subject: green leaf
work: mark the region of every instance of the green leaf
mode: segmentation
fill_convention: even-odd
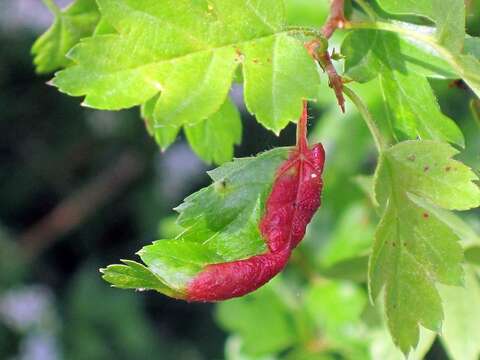
[[[242,63],[247,107],[264,126],[278,133],[291,121],[295,121],[300,117],[302,100],[315,98],[319,81],[317,69],[300,41],[290,36],[286,29],[283,2],[268,0],[192,2],[188,0],[166,1],[98,0],[101,13],[104,19],[115,28],[117,34],[103,35],[85,39],[68,54],[75,65],[57,74],[54,83],[62,91],[74,96],[85,96],[85,105],[101,109],[122,109],[142,104],[161,93],[153,106],[152,121],[156,127],[170,127],[178,130],[181,125],[193,125],[210,117],[217,112],[225,101],[237,66]]]
[[[267,354],[269,355],[260,355],[258,356],[246,354],[245,352],[242,338],[238,335],[230,335],[227,339],[225,345],[225,360],[278,360],[274,355]]]
[[[367,303],[366,293],[359,287],[347,282],[338,282],[326,281],[309,287],[305,297],[305,305],[308,312],[317,324],[319,329],[331,340],[335,342],[340,343],[351,337],[350,329],[354,323],[360,320],[361,314]]]
[[[195,125],[184,125],[184,129],[187,139],[195,153],[207,163],[221,164],[232,159],[234,150],[234,145],[240,144],[242,135],[242,125],[240,115],[234,104],[227,98],[226,102],[222,105],[219,111]],[[162,150],[166,150],[175,140],[179,132],[181,127],[162,126],[157,124],[153,121],[155,106],[160,95],[156,95],[141,106],[141,114],[145,122],[149,134],[154,137]]]
[[[413,73],[427,77],[444,79],[456,78],[456,74],[449,63],[438,54],[434,52],[427,46],[417,41],[413,41],[407,37],[403,37],[393,33],[371,30],[357,30],[347,35],[344,40],[341,51],[345,58],[345,74],[355,80],[361,82],[366,82],[372,79],[385,68],[405,73]],[[430,34],[432,28],[416,26],[409,24],[416,32]]]
[[[175,297],[175,293],[165,286],[162,281],[143,265],[133,261],[127,260],[121,260],[125,264],[111,265],[104,269],[101,269],[103,279],[113,284],[113,286],[124,289],[131,289],[154,290],[168,294],[171,296]]]
[[[433,141],[405,141],[390,148],[382,154],[380,163],[376,176],[376,196],[379,204],[386,204],[393,191],[413,194],[423,198],[443,208],[453,210],[466,210],[478,207],[480,203],[480,189],[474,182],[479,179],[465,164],[451,158],[459,153],[456,149],[447,144]]]
[[[295,39],[285,34],[280,34],[266,39],[248,43],[242,48],[245,55],[244,67],[245,95],[245,100],[247,108],[251,113],[256,115],[259,121],[267,128],[277,133],[291,121],[295,121],[299,117],[302,106],[300,99],[315,98],[318,88],[318,76],[311,59],[307,54],[303,46]]]
[[[116,32],[112,25],[105,20],[105,18],[100,18],[100,20],[97,25],[95,29],[94,34],[95,36],[102,35],[115,34]]]
[[[353,203],[350,207],[345,210],[327,244],[322,250],[321,261],[323,266],[329,267],[341,261],[357,257],[368,253],[373,239],[374,229],[373,225],[370,219],[370,215],[368,210],[364,203]],[[355,236],[352,236],[352,229],[355,229]]]
[[[431,215],[426,221],[423,214],[428,214],[425,209],[406,199],[399,198],[390,203],[378,228],[372,255],[370,261],[370,269],[369,273],[371,294],[373,298],[377,297],[381,289],[385,286],[385,305],[389,328],[395,343],[405,354],[418,343],[418,324],[435,331],[439,331],[442,318],[442,309],[440,297],[435,287],[435,281],[451,284],[459,284],[461,279],[461,268],[460,263],[462,259],[461,247],[457,243],[458,239],[452,230]]]
[[[322,276],[329,279],[346,280],[358,282],[366,282],[367,278],[367,272],[369,259],[369,255],[363,255],[361,256],[353,257],[337,262],[333,265],[327,268],[320,267],[319,271]]]
[[[54,10],[55,19],[53,24],[42,36],[37,39],[32,48],[32,52],[34,56],[34,63],[38,73],[49,73],[61,68],[68,66],[72,63],[66,56],[67,52],[82,38],[92,35],[99,18],[99,12],[95,0],[76,0],[64,11]]]
[[[232,160],[234,149],[234,145],[239,145],[242,137],[242,125],[240,115],[236,107],[231,101],[227,100],[217,113],[216,113],[209,118],[195,125],[185,126],[185,133],[190,145],[197,155],[208,163],[213,163],[220,164]]]
[[[160,240],[140,250],[139,255],[150,271],[169,289],[169,293],[159,286],[154,289],[168,295],[173,292],[177,298],[183,293],[188,282],[208,264],[238,260],[266,251],[266,245],[260,233],[258,224],[264,210],[264,203],[270,191],[277,168],[288,156],[289,148],[278,148],[261,154],[254,158],[237,159],[210,172],[213,184],[191,195],[176,210],[180,213],[177,222],[185,230],[174,239]],[[125,287],[125,281],[118,277],[111,276],[104,279],[119,287]],[[118,271],[118,265],[114,270]]]
[[[473,228],[465,221],[460,216],[453,212],[436,207],[431,207],[431,211],[443,222],[449,226],[457,235],[462,241],[462,245],[465,249],[476,246],[480,245],[480,239]]]
[[[324,24],[328,17],[330,8],[328,2],[322,1],[300,0],[285,0],[287,19],[289,25],[301,26],[320,27]]]
[[[368,359],[368,340],[365,335],[366,328],[361,322],[361,316],[364,311],[367,304],[367,299],[366,292],[360,287],[350,282],[342,281],[323,281],[316,284],[312,284],[307,287],[305,295],[305,304],[306,312],[316,325],[316,331],[311,333],[315,339],[319,336],[314,334],[320,333],[322,343],[327,343],[331,353],[341,353],[341,358],[352,359]]]
[[[264,355],[279,352],[294,344],[296,340],[296,335],[292,328],[294,319],[290,313],[289,309],[275,290],[275,284],[279,283],[276,279],[272,284],[264,287],[255,292],[244,297],[220,303],[217,307],[216,317],[218,321],[223,328],[240,336],[242,340],[244,353],[254,355]]]
[[[368,81],[379,75],[388,110],[387,114],[392,125],[401,137],[413,139],[417,138],[446,141],[464,146],[464,140],[463,135],[457,125],[449,118],[442,113],[430,85],[425,77],[431,74],[427,72],[423,74],[417,72],[422,63],[429,72],[435,68],[437,64],[427,62],[431,55],[425,59],[417,49],[405,41],[400,41],[399,37],[395,34],[377,31],[355,31],[346,38],[342,46],[342,51],[346,57],[346,75],[360,82]],[[441,70],[445,65],[438,65]]]
[[[409,23],[395,22],[375,22],[369,23],[359,24],[357,28],[361,31],[364,29],[376,29],[395,33],[401,36],[401,39],[416,45],[418,47],[424,48],[426,64],[431,63],[431,56],[440,58],[444,61],[448,63],[450,69],[467,83],[478,97],[480,97],[480,62],[478,58],[477,44],[476,40],[470,41],[468,35],[465,41],[465,53],[459,53],[453,49],[446,48],[443,43],[439,43],[431,27],[420,26]],[[351,50],[350,55],[354,60],[352,64],[359,67],[355,71],[355,76],[362,81],[368,80],[368,76],[366,77],[361,75],[362,63],[367,64],[369,60],[365,57],[365,53],[369,53],[370,45],[367,43],[366,51],[361,47],[356,47],[355,50],[356,55],[352,56],[353,52]],[[438,71],[438,65],[435,60],[432,71]],[[372,70],[367,73],[372,78]],[[412,62],[416,63],[418,59],[414,58]],[[452,77],[450,75],[443,74],[447,77]],[[439,75],[443,72],[443,68]],[[463,39],[460,43],[463,43]]]
[[[182,126],[175,127],[171,126],[162,126],[155,124],[154,119],[154,115],[155,107],[159,97],[158,94],[153,97],[141,105],[141,115],[145,122],[146,128],[148,132],[155,140],[162,150],[165,151],[175,140]]]
[[[436,337],[436,333],[423,328],[420,329],[418,345],[407,357],[393,344],[389,335],[387,327],[382,327],[372,332],[370,349],[371,359],[392,360],[423,360],[431,348]]]
[[[451,0],[447,1],[441,0],[408,0],[404,1],[392,0],[379,0],[380,6],[388,12],[398,14],[412,14],[427,17],[436,23],[437,27],[435,36],[438,43],[455,53],[461,52],[463,48],[463,43],[465,36],[465,4],[463,0]]]
[[[451,59],[454,65],[455,65],[457,70],[457,74],[470,86],[476,95],[480,98],[480,61],[475,57],[471,55],[459,55]]]
[[[366,196],[372,205],[377,206],[374,190],[374,177],[371,175],[357,175],[352,179],[355,184],[359,187]]]
[[[430,141],[408,141],[393,146],[382,153],[376,176],[376,194],[378,202],[384,211],[382,219],[377,230],[369,267],[369,285],[371,297],[376,298],[385,287],[385,308],[389,328],[395,343],[405,353],[417,345],[419,333],[419,324],[429,329],[439,331],[443,317],[441,300],[435,284],[459,285],[462,281],[462,249],[458,242],[459,237],[452,227],[435,213],[435,205],[443,208],[463,210],[478,206],[480,202],[480,190],[472,181],[477,179],[471,170],[461,163],[450,158],[458,152],[447,144]]]
[[[465,39],[464,50],[465,54],[471,55],[478,59],[480,59],[480,38],[478,37],[469,37],[469,36]]]
[[[411,139],[417,138],[443,141],[447,141],[464,147],[465,145],[463,134],[454,121],[442,113],[429,83],[426,78],[411,73],[407,75],[394,71],[384,73],[380,78],[383,91],[386,97],[388,110],[386,114],[390,116],[390,122],[393,123],[397,130]]]
[[[470,263],[475,265],[480,266],[480,246],[471,246],[465,249],[465,259]]]
[[[478,341],[478,335],[480,332],[480,287],[479,282],[472,268],[466,267],[465,288],[451,287],[444,286],[440,287],[440,293],[444,304],[445,318],[441,339],[448,353],[452,359],[475,360],[479,358],[480,352],[480,344]]]

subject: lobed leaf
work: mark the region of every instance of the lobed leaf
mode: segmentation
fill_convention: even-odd
[[[184,125],[183,127],[187,139],[193,151],[207,163],[221,164],[233,159],[234,145],[240,145],[242,134],[242,124],[239,112],[228,97],[225,102],[218,111],[206,119],[194,125]],[[154,116],[153,113],[159,94],[141,105],[141,114],[146,124],[147,130],[163,150],[167,149],[175,140],[182,126],[177,127],[156,125],[153,120]]]
[[[477,181],[478,177],[474,174],[472,170],[462,163],[452,158],[459,152],[448,144],[431,141],[405,141],[386,150],[382,155],[381,160],[376,176],[376,193],[377,201],[382,205],[386,204],[388,199],[394,191],[413,194],[425,199],[442,208],[453,210],[466,210],[480,206],[480,189],[473,181]]]
[[[404,73],[414,73],[425,77],[447,79],[456,77],[455,71],[445,59],[425,44],[397,34],[383,31],[371,30],[357,30],[348,34],[342,44],[342,53],[345,57],[345,74],[355,80],[363,83],[375,78],[383,68],[400,71]],[[410,28],[417,33],[423,36],[429,36],[433,33],[431,27],[403,23],[403,26]],[[397,23],[399,27],[402,23]]]
[[[231,101],[227,100],[222,106],[219,111],[207,119],[195,125],[185,127],[185,134],[192,148],[198,156],[208,163],[222,164],[233,159],[234,145],[240,145],[242,137],[242,124],[239,112],[235,106]]]
[[[437,27],[435,35],[437,42],[454,53],[460,53],[463,48],[463,43],[465,36],[465,4],[463,0],[451,0],[447,1],[441,0],[408,0],[404,1],[392,0],[379,0],[379,5],[389,12],[397,14],[412,14],[426,17],[435,22]]]
[[[155,290],[169,295],[173,297],[178,296],[168,288],[164,284],[156,275],[143,265],[133,261],[127,260],[122,260],[123,264],[111,265],[101,271],[105,280],[113,284],[113,286],[124,289]]]
[[[418,324],[435,331],[439,331],[443,317],[441,298],[436,287],[438,283],[459,286],[462,282],[462,270],[461,263],[463,256],[455,223],[443,216],[439,216],[436,206],[448,209],[468,209],[480,205],[480,189],[471,181],[478,180],[471,170],[461,163],[450,158],[458,152],[449,145],[432,141],[408,141],[393,146],[382,153],[375,180],[375,190],[378,203],[384,209],[382,218],[376,232],[374,245],[369,264],[369,285],[371,297],[376,298],[382,289],[385,288],[385,308],[388,326],[396,344],[405,353],[417,345],[419,334]]]
[[[117,33],[100,35],[85,39],[68,54],[75,65],[57,74],[53,82],[62,91],[74,96],[85,96],[85,105],[101,109],[114,110],[136,106],[150,101],[153,129],[172,128],[162,141],[168,144],[174,131],[184,125],[194,125],[210,117],[217,112],[225,101],[237,67],[242,64],[245,86],[245,96],[247,108],[256,115],[260,123],[277,133],[291,121],[295,121],[300,116],[302,99],[315,99],[319,78],[315,65],[304,48],[302,42],[290,36],[284,25],[285,21],[283,2],[267,0],[193,2],[188,0],[172,1],[97,0],[103,17]]]
[[[226,164],[210,172],[213,184],[189,196],[176,210],[180,213],[178,223],[186,230],[174,239],[156,241],[151,245],[145,247],[138,253],[149,269],[164,286],[158,286],[154,289],[168,295],[172,293],[183,298],[186,285],[208,264],[219,263],[245,258],[262,253],[266,250],[266,244],[260,233],[258,225],[263,212],[264,202],[270,191],[277,168],[288,156],[289,148],[277,148],[253,158],[242,158]],[[119,287],[136,288],[138,283],[125,281],[114,273],[118,273],[118,266],[104,268],[104,279]],[[164,292],[164,288],[170,289]]]
[[[455,123],[441,112],[435,96],[425,76],[442,74],[448,77],[452,75],[449,65],[435,56],[421,51],[415,46],[399,38],[396,34],[379,31],[355,31],[346,38],[342,46],[342,51],[346,57],[345,69],[346,75],[360,82],[368,81],[375,77],[379,76],[388,110],[387,114],[392,125],[402,137],[413,139],[417,138],[446,141],[464,146],[463,134]]]
[[[56,12],[54,21],[51,27],[41,36],[37,39],[32,48],[32,53],[34,56],[34,62],[37,73],[49,73],[61,68],[68,66],[72,63],[66,56],[67,52],[82,38],[92,35],[99,18],[99,12],[95,0],[75,0],[66,10]]]

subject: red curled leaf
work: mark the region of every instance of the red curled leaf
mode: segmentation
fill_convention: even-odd
[[[118,287],[152,289],[173,297],[190,301],[218,301],[244,295],[255,290],[270,280],[284,268],[293,250],[304,237],[306,227],[320,205],[320,196],[323,184],[321,178],[325,157],[321,143],[309,148],[306,138],[307,113],[306,106],[298,125],[297,145],[294,149],[280,148],[261,154],[255,158],[238,159],[209,173],[215,183],[186,198],[183,204],[176,209],[180,214],[178,223],[186,230],[174,239],[157,241],[141,250],[139,254],[146,266],[128,261],[123,265],[112,265],[102,270],[104,279]]]
[[[198,301],[207,302],[224,300],[245,295],[257,289],[270,280],[282,270],[287,263],[291,253],[291,249],[287,247],[281,250],[251,257],[247,259],[216,264],[208,265],[188,286],[186,299],[189,301]]]
[[[309,149],[306,139],[306,130],[307,114],[306,105],[299,123],[298,139],[296,148],[292,151],[287,161],[283,163],[278,171],[266,205],[266,212],[260,223],[260,231],[268,247],[267,253],[242,260],[217,264],[208,265],[189,285],[187,289],[187,299],[191,301],[214,301],[223,300],[244,295],[255,290],[270,280],[284,268],[291,254],[292,249],[303,239],[306,227],[320,205],[320,197],[323,184],[321,176],[323,171],[325,156],[323,146],[318,144]]]

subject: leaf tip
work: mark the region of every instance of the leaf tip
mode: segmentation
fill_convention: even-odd
[[[46,85],[54,87],[56,87],[55,81],[54,81],[55,79],[53,78],[51,79],[50,80],[46,82]],[[41,73],[41,70],[40,72],[39,68],[36,69],[37,73]]]
[[[95,108],[89,104],[87,100],[85,100],[80,104],[82,107],[89,108]]]

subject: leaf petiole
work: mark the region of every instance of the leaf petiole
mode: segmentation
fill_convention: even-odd
[[[301,154],[302,153],[304,152],[308,149],[307,134],[307,125],[308,121],[307,106],[307,102],[305,99],[303,102],[303,109],[302,114],[297,124],[297,148]]]
[[[353,103],[357,108],[365,122],[371,133],[378,152],[382,153],[387,147],[383,140],[381,133],[372,116],[368,109],[360,97],[351,89],[345,86],[344,85],[343,90],[345,94]]]

